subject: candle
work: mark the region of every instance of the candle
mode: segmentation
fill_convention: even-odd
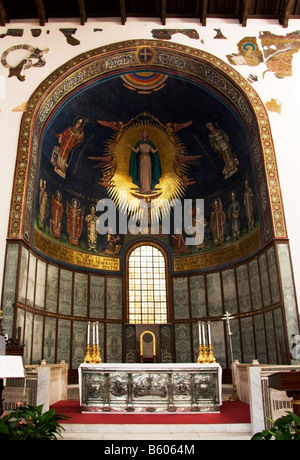
[[[201,330],[201,323],[199,320],[198,325],[199,339],[199,345],[202,345]]]
[[[212,344],[211,337],[211,332],[210,321],[208,321],[208,341],[210,346]]]
[[[87,345],[91,344],[90,343],[90,322],[88,322],[87,325]]]
[[[95,323],[93,323],[93,345],[95,345]]]
[[[205,336],[205,324],[206,323],[202,322],[202,331],[203,345],[206,345]]]
[[[96,345],[99,345],[99,333],[98,324],[100,323],[96,322]]]

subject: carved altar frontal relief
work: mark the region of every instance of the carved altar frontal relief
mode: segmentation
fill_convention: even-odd
[[[161,373],[157,374],[150,373],[145,375],[137,374],[132,374],[132,383],[133,387],[132,396],[132,402],[136,405],[155,405],[159,401],[168,401],[169,392],[168,383],[168,374]]]

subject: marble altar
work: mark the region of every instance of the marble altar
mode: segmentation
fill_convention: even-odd
[[[120,364],[105,363],[101,364],[81,364],[78,370],[79,374],[80,402],[82,412],[110,412],[114,411],[141,412],[219,412],[222,401],[221,389],[222,385],[222,367],[218,364],[182,364],[178,363],[156,364],[124,363]]]

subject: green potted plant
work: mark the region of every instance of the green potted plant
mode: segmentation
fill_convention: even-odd
[[[0,420],[0,440],[56,440],[57,436],[61,436],[61,432],[65,429],[59,424],[60,421],[68,419],[68,416],[56,414],[55,408],[43,413],[43,405],[39,406],[31,406],[19,402],[17,405],[16,410],[2,416]]]
[[[264,430],[255,434],[250,440],[300,440],[300,417],[294,413],[290,412],[287,412],[287,415],[280,418],[275,421],[268,419],[272,422],[272,427],[268,430]]]

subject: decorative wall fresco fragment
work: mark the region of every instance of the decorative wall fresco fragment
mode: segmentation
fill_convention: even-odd
[[[36,38],[40,36],[42,31],[40,28],[33,28],[35,29],[31,29],[31,32],[32,36]]]
[[[7,29],[7,32],[3,34],[0,35],[0,38],[4,38],[8,36],[17,37],[22,37],[23,35],[24,30],[22,29]]]
[[[197,31],[194,29],[154,29],[151,31],[153,38],[157,39],[166,40],[171,40],[173,35],[179,33],[180,33],[186,36],[191,39],[199,39],[199,35]]]
[[[279,36],[266,31],[260,33],[260,38],[263,50],[263,53],[267,70],[263,73],[269,72],[273,72],[277,78],[282,79],[286,77],[292,76],[292,63],[294,54],[299,52],[300,46],[300,31],[296,31],[288,34],[285,36]]]
[[[65,38],[66,36],[67,43],[73,46],[78,46],[80,43],[81,42],[72,35],[76,34],[77,29],[75,28],[62,28],[58,30],[64,34]]]
[[[256,37],[246,37],[240,41],[237,46],[238,46],[239,54],[235,54],[227,55],[229,62],[233,65],[240,65],[257,66],[263,62],[263,55],[258,45]]]
[[[249,83],[254,83],[258,81],[258,76],[253,74],[250,74],[247,79]]]
[[[270,101],[266,102],[266,106],[269,111],[281,114],[281,110],[282,106],[280,101],[276,99],[272,98]]]
[[[15,45],[11,47],[4,51],[1,57],[1,62],[4,67],[9,69],[8,77],[15,77],[21,82],[25,81],[25,76],[20,73],[23,71],[25,71],[32,67],[42,67],[47,64],[44,58],[44,54],[47,54],[49,50],[48,47],[41,51],[39,48],[26,44],[21,45]],[[24,50],[23,59],[15,65],[11,65],[9,62],[9,55],[18,50]]]
[[[216,31],[216,35],[215,35],[214,39],[227,39],[227,37],[225,37],[221,29],[215,29],[217,28],[213,29]]]
[[[25,112],[27,107],[27,102],[23,102],[23,103],[17,106],[12,109],[13,112]]]

